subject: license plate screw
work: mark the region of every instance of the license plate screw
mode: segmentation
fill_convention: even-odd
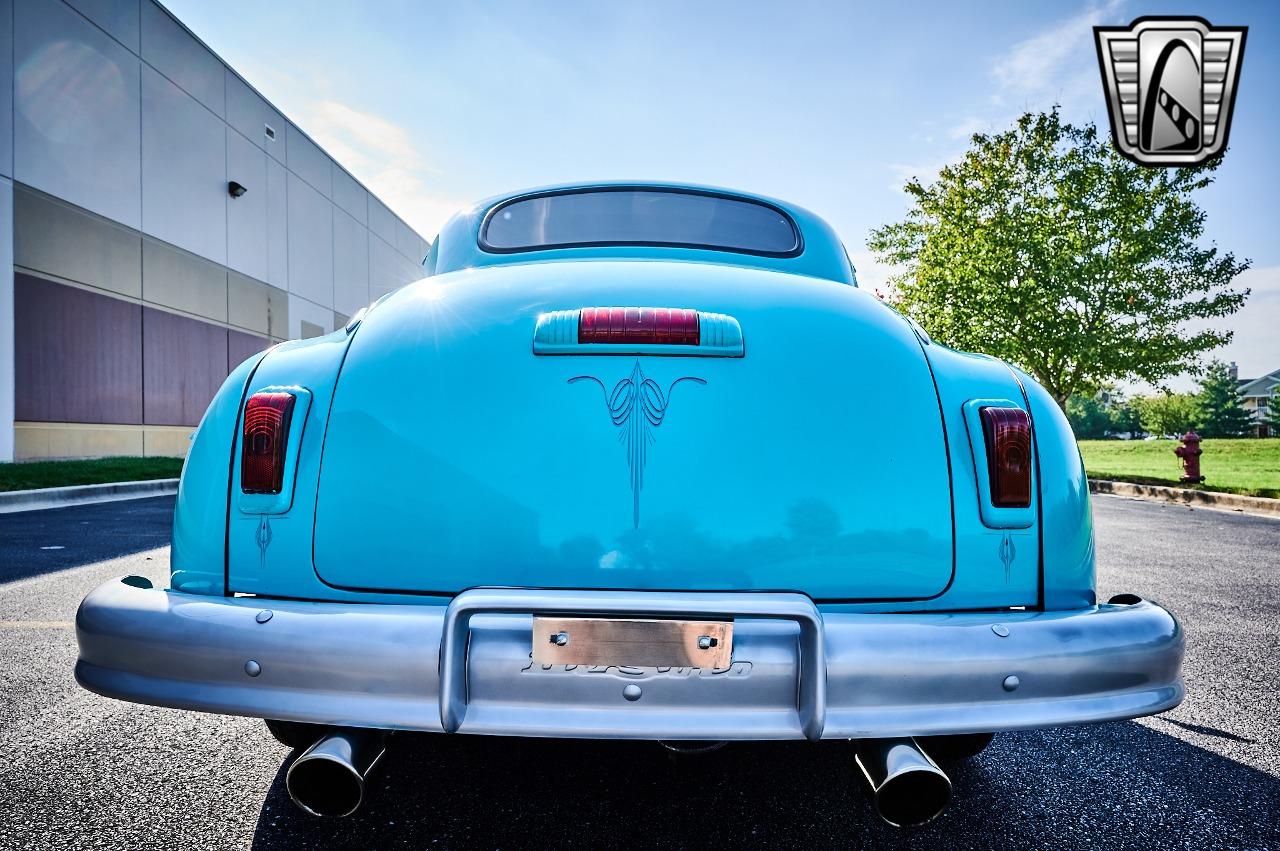
[[[569,635],[565,632],[561,631],[550,636],[550,643],[561,647],[566,646],[569,642]]]
[[[716,647],[718,644],[718,639],[705,635],[698,637],[697,644],[698,648],[702,650],[707,650]]]

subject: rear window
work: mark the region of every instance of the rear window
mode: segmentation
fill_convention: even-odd
[[[779,257],[799,255],[801,247],[799,232],[790,218],[782,210],[761,202],[703,192],[634,188],[614,188],[555,193],[521,198],[497,206],[487,217],[480,234],[481,248],[493,252],[513,252],[572,247],[639,245],[700,248]]]

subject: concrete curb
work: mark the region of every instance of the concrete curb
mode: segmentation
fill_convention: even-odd
[[[25,490],[0,493],[0,514],[151,497],[176,493],[179,480],[175,478],[166,479]]]
[[[1162,486],[1105,480],[1089,479],[1089,487],[1091,492],[1170,502],[1190,506],[1237,512],[1269,517],[1280,518],[1280,499],[1276,499]]]

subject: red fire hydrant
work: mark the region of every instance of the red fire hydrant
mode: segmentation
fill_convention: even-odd
[[[1173,450],[1176,456],[1181,457],[1184,473],[1179,480],[1184,483],[1198,483],[1203,482],[1205,478],[1200,471],[1200,457],[1203,451],[1200,446],[1201,437],[1193,431],[1189,431],[1180,438],[1182,445]]]

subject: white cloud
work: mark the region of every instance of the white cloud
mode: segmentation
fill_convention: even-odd
[[[988,131],[992,128],[992,123],[988,120],[973,116],[968,116],[960,121],[948,130],[948,139],[968,141],[976,133]]]
[[[374,113],[363,112],[336,100],[322,100],[303,103],[298,122],[330,154],[424,237],[430,239],[449,216],[463,206],[460,202],[435,196],[428,190],[429,176],[434,171],[426,161],[412,135],[407,129]]]
[[[1092,27],[1112,18],[1122,5],[1124,0],[1108,0],[1100,5],[1092,5],[1080,14],[1058,22],[1050,27],[1015,44],[991,69],[991,75],[998,87],[997,100],[999,105],[1018,99],[1041,108],[1048,105],[1040,102],[1051,99],[1062,102],[1066,106],[1075,104],[1084,96],[1097,95],[1101,84],[1094,62],[1080,62],[1082,56],[1092,59],[1096,51]]]
[[[921,183],[927,185],[935,180],[943,167],[959,158],[960,155],[958,151],[952,158],[914,164],[896,163],[890,163],[885,167],[893,177],[889,187],[894,192],[902,190],[905,183],[912,178],[919,178]]]
[[[449,217],[464,206],[466,202],[443,195],[432,189],[432,176],[439,173],[426,158],[421,141],[408,129],[376,113],[359,110],[331,94],[338,86],[324,68],[292,69],[288,72],[242,59],[237,66],[292,119],[339,163],[426,239],[430,240]]]
[[[1010,126],[1017,115],[1026,110],[1047,110],[1054,102],[1063,106],[1067,120],[1078,120],[1082,112],[1102,103],[1102,90],[1095,57],[1096,51],[1092,27],[1115,18],[1126,0],[1104,0],[1069,18],[1058,20],[1046,28],[1030,35],[1001,52],[987,72],[992,82],[992,90],[987,96],[984,109],[975,103],[977,111],[954,119],[937,138],[942,141],[943,155],[937,159],[914,164],[890,163],[886,167],[895,180],[890,187],[897,192],[908,178],[917,177],[927,183],[934,180],[943,165],[959,160],[973,133],[998,132]],[[935,120],[920,122],[927,143],[933,145]]]

